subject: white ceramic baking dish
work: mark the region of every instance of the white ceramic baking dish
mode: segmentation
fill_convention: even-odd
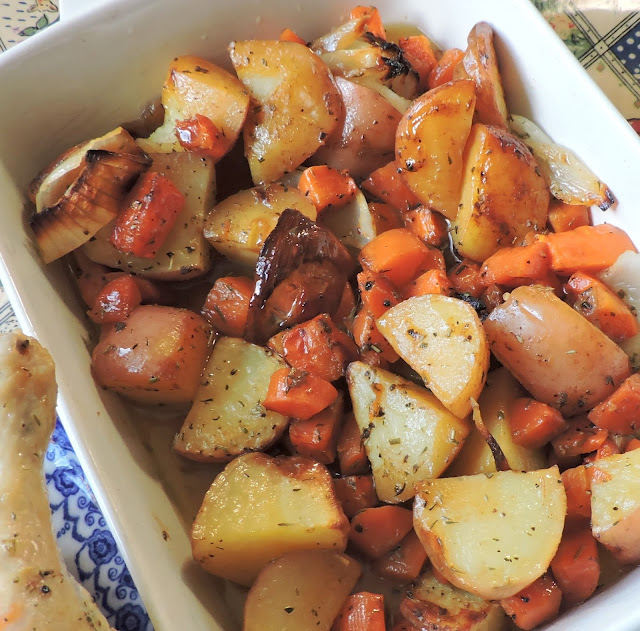
[[[56,359],[60,391],[59,412],[86,473],[120,545],[157,630],[230,631],[238,627],[226,608],[218,582],[202,573],[191,561],[187,525],[180,517],[152,460],[133,429],[134,420],[118,399],[96,389],[89,371],[88,337],[82,308],[59,264],[43,269],[31,241],[23,212],[25,186],[43,165],[70,145],[108,131],[120,122],[135,118],[147,102],[159,93],[169,61],[178,54],[201,54],[227,66],[226,46],[231,39],[275,37],[287,25],[309,40],[338,22],[352,5],[346,0],[235,0],[229,3],[206,0],[113,0],[46,32],[0,56],[0,277],[9,294],[23,329],[41,339]],[[617,210],[607,211],[606,220],[624,226],[640,244],[639,182],[640,141],[527,0],[378,0],[384,20],[414,22],[443,45],[463,47],[472,24],[483,19],[494,25],[510,111],[533,117],[556,141],[573,148],[612,189],[620,201]],[[640,584],[640,571],[633,572],[613,587],[548,627],[565,631],[602,628],[619,631],[640,629],[640,607],[634,607]]]

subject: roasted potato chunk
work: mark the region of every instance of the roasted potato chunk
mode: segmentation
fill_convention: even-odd
[[[340,94],[325,63],[306,46],[291,42],[251,40],[232,42],[229,47],[231,60],[238,75],[249,91],[253,100],[244,130],[245,151],[255,185],[270,183],[297,167],[317,150],[340,124],[343,108]]]
[[[450,219],[457,215],[463,169],[463,153],[471,128],[476,99],[474,82],[467,80],[460,80],[447,83],[428,91],[413,102],[400,121],[396,134],[396,161],[408,186],[421,202],[431,209],[437,210]]]
[[[286,457],[272,458],[259,452],[240,456],[227,465],[212,483],[194,523],[191,538],[194,559],[207,571],[244,585],[250,585],[267,563],[295,550],[314,550],[327,549],[342,553],[346,547],[349,524],[335,496],[330,475],[324,465],[302,457]]]
[[[193,405],[174,441],[174,449],[184,456],[195,460],[225,462],[244,452],[264,449],[277,440],[287,427],[289,419],[283,415],[265,409],[262,402],[267,392],[271,375],[286,364],[268,350],[236,338],[223,337],[216,342],[195,394]]]
[[[566,510],[566,497],[558,467],[528,472],[503,471],[489,474],[427,480],[417,485],[414,506],[414,527],[434,567],[453,585],[487,600],[495,600],[512,596],[531,583],[545,572],[558,547],[563,530]]]
[[[453,415],[430,392],[383,369],[370,366],[362,362],[352,362],[347,371],[347,379],[355,416],[372,469],[378,497],[383,501],[393,503],[402,502],[414,496],[414,484],[426,478],[438,477],[446,468],[462,445],[470,429],[469,424]]]
[[[473,125],[465,151],[463,176],[458,214],[453,223],[452,239],[460,255],[482,262],[501,247],[509,246],[529,232],[543,230],[546,225],[550,193],[534,157],[523,142],[502,128],[477,123]]]

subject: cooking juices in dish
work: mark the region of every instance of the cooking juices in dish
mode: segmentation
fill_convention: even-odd
[[[632,280],[639,258],[629,237],[618,227],[591,224],[590,205],[606,209],[615,203],[614,193],[567,149],[556,145],[533,122],[507,112],[490,25],[480,22],[470,31],[466,50],[441,50],[424,35],[388,36],[378,11],[371,7],[355,7],[346,21],[309,44],[286,28],[277,41],[232,41],[229,52],[235,75],[203,59],[187,55],[172,61],[162,92],[163,120],[121,127],[68,151],[36,178],[28,194],[36,207],[30,223],[45,263],[67,255],[90,317],[101,329],[92,357],[96,382],[135,402],[186,410],[173,440],[173,451],[192,460],[225,465],[206,494],[192,529],[193,556],[204,569],[248,588],[244,629],[468,629],[533,628],[592,595],[601,581],[601,568],[640,561],[636,484],[640,471],[635,425],[640,407],[640,385],[633,371],[639,337]]]

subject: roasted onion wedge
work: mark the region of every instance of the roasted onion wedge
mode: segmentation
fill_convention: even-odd
[[[59,202],[32,216],[30,223],[44,263],[49,263],[70,252],[89,240],[97,231],[108,223],[117,215],[121,202],[135,179],[152,164],[146,155],[121,154],[102,150],[89,150],[85,157],[85,167],[75,182],[64,194]]]
[[[572,151],[554,143],[550,137],[531,121],[520,115],[511,115],[509,119],[511,131],[519,137],[531,150],[535,157],[554,197],[568,204],[579,205],[597,205],[602,211],[610,208],[616,201],[612,192],[606,184],[600,181]]]

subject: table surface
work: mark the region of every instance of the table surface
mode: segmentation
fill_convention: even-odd
[[[53,519],[53,526],[64,558],[69,568],[94,596],[113,627],[121,631],[149,631],[153,629],[122,556],[87,483],[62,426],[58,422],[45,462],[45,473]],[[640,0],[532,0],[590,75],[640,135]],[[61,6],[54,0],[0,0],[0,53],[60,21],[89,9],[96,4],[107,0],[60,0]],[[0,285],[0,333],[17,328],[18,322]]]

